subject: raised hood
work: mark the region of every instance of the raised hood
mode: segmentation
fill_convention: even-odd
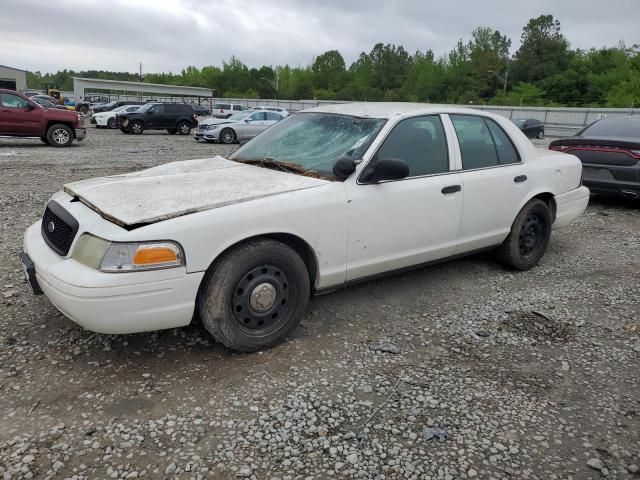
[[[217,156],[213,158],[174,162],[128,174],[96,178],[66,184],[64,190],[111,221],[126,228],[160,221],[192,213],[288,192],[316,187],[329,183],[328,181],[239,163]]]

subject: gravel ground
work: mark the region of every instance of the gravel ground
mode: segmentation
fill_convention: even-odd
[[[108,336],[82,330],[55,310],[44,296],[31,296],[17,259],[25,228],[40,217],[49,196],[67,181],[134,170],[171,161],[225,154],[234,148],[196,143],[192,138],[155,133],[133,136],[91,128],[85,142],[67,149],[52,149],[35,140],[0,139],[0,321],[0,479],[41,478],[265,479],[384,478],[447,479],[483,478],[534,479],[640,478],[640,258],[640,206],[594,199],[585,215],[567,229],[554,232],[549,250],[538,268],[521,274],[503,270],[489,255],[476,256],[361,285],[311,300],[311,310],[289,342],[262,354],[235,354],[214,343],[199,325],[154,333]]]

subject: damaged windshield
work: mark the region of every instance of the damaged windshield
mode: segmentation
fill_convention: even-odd
[[[286,118],[273,126],[234,153],[229,159],[264,165],[275,162],[286,165],[288,170],[302,173],[311,172],[331,177],[334,163],[343,155],[351,156],[355,160],[361,158],[386,121],[382,119],[363,118],[345,115],[322,113],[301,113]]]

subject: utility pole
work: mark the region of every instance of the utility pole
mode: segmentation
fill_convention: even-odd
[[[139,64],[139,78],[141,83],[143,80],[142,71],[142,67],[143,65],[141,61]]]
[[[509,72],[507,66],[507,70],[505,72],[505,76],[503,77],[499,74],[493,70],[488,70],[487,72],[492,74],[501,81],[503,82],[503,94],[506,95],[507,89],[507,85]]]
[[[275,90],[275,99],[279,98],[278,97],[279,91],[279,69],[280,68],[276,67],[273,69],[274,73],[274,80],[269,79],[265,77],[261,77],[261,79],[266,81],[272,85]]]

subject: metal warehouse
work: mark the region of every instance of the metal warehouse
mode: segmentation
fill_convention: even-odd
[[[7,66],[0,65],[0,88],[6,88],[21,91],[27,89],[26,76],[26,71]]]

